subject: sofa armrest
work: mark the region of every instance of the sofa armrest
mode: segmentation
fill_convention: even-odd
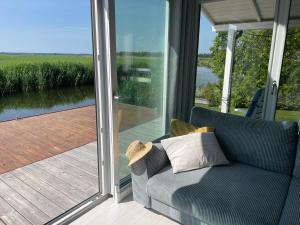
[[[165,151],[160,143],[154,143],[151,151],[143,158],[137,162],[130,166],[132,181],[133,197],[135,201],[142,204],[149,209],[150,206],[150,200],[147,194],[146,188],[148,180],[154,175],[167,165],[169,164],[169,160]]]

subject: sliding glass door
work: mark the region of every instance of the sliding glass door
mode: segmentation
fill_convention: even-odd
[[[0,122],[0,224],[44,224],[69,211],[81,203],[100,192],[99,184],[96,109],[94,78],[94,69],[90,0],[73,1],[69,0],[2,0],[0,6]]]
[[[166,0],[160,0],[150,1],[144,0],[115,0],[116,41],[117,81],[114,99],[117,106],[117,121],[119,138],[117,143],[119,158],[119,176],[121,180],[121,185],[128,180],[129,171],[127,166],[128,162],[125,156],[125,152],[129,144],[135,140],[140,140],[145,143],[156,139],[165,134],[165,106],[166,98],[165,94],[166,90],[166,76],[164,70],[166,51],[165,52],[166,44]]]
[[[280,77],[279,89],[276,110],[275,119],[278,120],[300,121],[300,21],[299,23],[300,15],[299,11],[300,7],[300,1],[292,1],[291,6],[289,18],[289,23],[287,31],[281,72]]]

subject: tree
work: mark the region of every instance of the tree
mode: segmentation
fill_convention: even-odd
[[[272,37],[272,30],[268,30],[256,30],[238,31],[236,38],[233,72],[232,77],[231,106],[235,108],[247,108],[257,90],[265,87],[268,71],[269,56]],[[281,76],[279,97],[278,102],[278,107],[286,109],[299,109],[300,105],[300,89],[299,91],[300,81],[300,30],[292,27],[288,32]],[[212,70],[221,79],[217,84],[208,86],[204,93],[207,93],[207,99],[213,103],[211,104],[220,104],[215,100],[216,93],[220,93],[220,85],[222,87],[226,53],[227,32],[219,32],[214,40],[212,47],[210,48],[212,55]],[[293,94],[296,98],[290,98]],[[215,94],[208,94],[209,91]]]

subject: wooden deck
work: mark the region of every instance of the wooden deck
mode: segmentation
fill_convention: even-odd
[[[0,122],[0,174],[7,172],[12,170],[50,157],[86,144],[91,142],[96,141],[96,115],[94,106],[80,108],[53,113],[16,120],[4,122]],[[126,130],[148,121],[152,120],[156,117],[156,111],[153,109],[125,104],[119,104],[120,130]]]
[[[38,161],[91,142],[96,140],[95,106],[81,108],[54,113],[44,114],[45,115],[31,117],[18,120],[14,120],[0,123],[0,174],[32,163]]]
[[[56,217],[94,194],[98,192],[97,154],[96,150],[97,146],[96,141],[82,146],[31,164],[0,175],[0,225],[11,225],[32,224],[37,225],[42,224]],[[121,141],[120,145],[122,150],[120,158],[121,176],[128,175],[127,162],[124,156],[124,152],[128,143],[136,139],[139,139],[145,142],[160,136],[161,128],[161,119],[157,118],[149,121],[123,131],[120,134]]]
[[[56,217],[72,207],[83,201],[98,192],[98,181],[96,143],[94,142],[72,150],[26,166],[0,175],[0,224],[15,225],[38,225],[43,224]]]

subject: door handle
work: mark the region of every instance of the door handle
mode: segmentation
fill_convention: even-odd
[[[113,92],[113,100],[119,100],[119,96],[117,91]]]
[[[277,85],[276,81],[273,81],[272,86],[271,95],[275,95],[274,94],[277,89]]]

